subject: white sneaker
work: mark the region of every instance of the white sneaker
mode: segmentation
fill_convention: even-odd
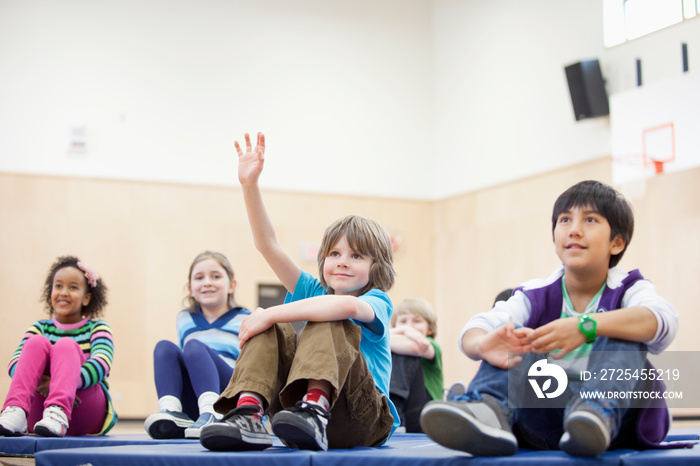
[[[43,415],[43,419],[35,424],[34,429],[34,433],[40,436],[49,437],[65,437],[69,425],[67,417],[62,408],[56,405],[52,405],[44,409]]]
[[[4,409],[0,415],[0,436],[17,436],[27,434],[27,416],[23,409],[17,406],[9,406]]]

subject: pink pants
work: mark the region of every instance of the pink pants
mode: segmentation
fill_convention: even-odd
[[[29,432],[33,432],[34,424],[43,418],[43,409],[51,405],[58,405],[63,409],[69,421],[68,435],[76,436],[88,434],[96,434],[100,432],[106,415],[106,397],[99,384],[79,391],[81,366],[87,358],[75,341],[69,338],[61,338],[54,345],[43,335],[33,335],[24,343],[3,409],[8,406],[19,406],[26,412]],[[49,393],[46,399],[36,391],[44,374],[50,376]]]

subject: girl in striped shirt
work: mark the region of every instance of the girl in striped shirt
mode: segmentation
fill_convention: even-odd
[[[36,321],[27,331],[11,358],[8,368],[12,381],[0,417],[0,435],[15,436],[32,432],[40,436],[61,437],[68,435],[104,434],[115,424],[116,418],[108,392],[107,378],[113,359],[113,341],[109,325],[98,317],[107,303],[107,289],[102,280],[94,270],[73,256],[58,257],[47,274],[42,297],[50,319]]]
[[[216,421],[222,417],[214,411],[213,405],[230,380],[240,349],[238,333],[242,319],[251,312],[237,305],[234,296],[236,285],[233,268],[227,258],[222,253],[206,251],[198,255],[191,264],[188,276],[188,308],[179,312],[176,321],[178,336],[178,344],[165,340],[157,343],[154,352],[154,376],[158,400],[158,412],[150,415],[145,422],[145,428],[151,437],[159,439],[180,438],[198,438],[203,427]]]

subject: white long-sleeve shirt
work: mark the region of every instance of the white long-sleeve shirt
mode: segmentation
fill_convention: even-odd
[[[657,293],[654,285],[644,278],[636,282],[626,291],[622,299],[621,308],[640,306],[648,308],[654,315],[657,321],[656,333],[652,339],[646,342],[648,350],[653,354],[657,354],[664,350],[672,342],[676,335],[679,323],[678,313],[674,307]],[[488,332],[492,331],[507,322],[512,321],[516,326],[523,326],[530,316],[531,310],[531,304],[525,293],[518,289],[508,301],[498,301],[492,310],[474,315],[463,328],[458,341],[459,349],[464,352],[461,343],[464,333],[473,328],[480,328]],[[527,281],[521,286],[525,289],[534,289],[550,285],[563,276],[564,270],[563,265],[546,279],[538,279]],[[609,288],[614,289],[622,285],[622,281],[628,276],[628,272],[615,267],[609,270],[606,284]],[[566,312],[566,302],[562,299],[562,311]]]

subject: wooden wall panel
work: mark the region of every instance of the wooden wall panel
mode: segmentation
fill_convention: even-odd
[[[469,381],[478,368],[478,363],[470,360],[458,350],[457,343],[461,329],[472,315],[490,310],[497,294],[504,289],[514,287],[529,279],[548,276],[559,264],[552,245],[551,227],[551,211],[556,197],[570,186],[583,179],[595,179],[610,183],[610,161],[605,158],[451,198],[436,203],[436,306],[441,312],[438,324],[439,340],[444,352],[445,382],[447,386],[456,381]]]
[[[46,316],[38,300],[45,274],[57,255],[73,254],[90,263],[100,272],[110,290],[110,303],[104,317],[111,325],[115,336],[116,354],[110,381],[119,416],[126,418],[143,418],[156,409],[156,395],[153,381],[152,350],[158,340],[175,338],[175,315],[182,307],[188,269],[192,259],[204,249],[222,251],[232,261],[238,282],[237,297],[240,304],[250,308],[257,306],[257,283],[277,283],[274,275],[254,248],[239,188],[199,186],[20,175],[0,172],[0,292],[5,298],[0,317],[0,356],[7,361],[27,327],[35,320]],[[400,277],[390,294],[394,301],[413,295],[433,299],[433,206],[428,202],[280,192],[271,191],[264,195],[280,241],[305,270],[317,275],[316,262],[303,262],[299,259],[301,243],[320,241],[324,230],[332,221],[350,212],[378,220],[391,234],[403,236],[403,241],[395,256],[395,266]],[[3,399],[9,387],[9,376],[0,377],[0,392]]]
[[[239,188],[22,175],[0,172],[0,292],[5,300],[0,316],[0,355],[6,362],[27,327],[33,321],[44,316],[39,298],[44,275],[57,255],[76,254],[99,269],[110,289],[110,303],[105,316],[112,326],[116,341],[116,356],[111,381],[118,412],[123,418],[144,418],[157,407],[152,371],[152,349],[159,339],[175,339],[175,314],[181,309],[189,264],[195,255],[205,249],[220,250],[232,260],[238,281],[237,299],[242,306],[256,307],[257,283],[276,283],[274,276],[253,246]],[[469,381],[478,366],[456,350],[459,331],[472,314],[490,309],[496,293],[534,277],[546,277],[558,264],[552,243],[550,218],[553,202],[562,191],[584,178],[610,182],[610,158],[601,159],[436,202],[268,191],[263,194],[281,242],[305,270],[317,275],[317,263],[300,261],[300,248],[303,243],[319,241],[326,226],[344,214],[355,213],[376,219],[393,234],[404,238],[394,260],[399,277],[389,296],[397,303],[408,296],[422,296],[433,303],[439,315],[437,340],[443,347],[446,386],[457,380]],[[696,335],[699,321],[694,290],[700,277],[700,244],[694,239],[700,228],[700,168],[649,179],[636,188],[632,203],[637,218],[634,238],[620,265],[626,269],[639,268],[681,312],[682,326],[671,350],[700,350]],[[0,377],[0,393],[4,398],[9,386],[9,377]]]

